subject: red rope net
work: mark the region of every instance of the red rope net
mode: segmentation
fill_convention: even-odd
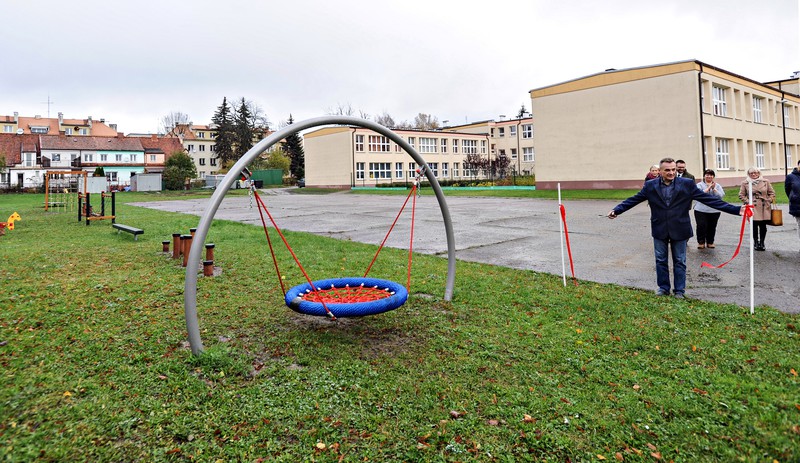
[[[318,288],[314,291],[307,292],[300,297],[305,300],[311,302],[337,304],[343,304],[365,302],[369,302],[384,299],[392,295],[392,293],[381,288],[375,287],[358,286],[352,287],[348,286],[342,287]]]

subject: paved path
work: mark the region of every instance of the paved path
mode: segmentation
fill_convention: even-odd
[[[447,201],[453,221],[458,259],[562,275],[558,203],[552,200],[478,197],[449,197]],[[564,200],[576,275],[580,279],[652,290],[656,290],[652,240],[650,234],[649,211],[646,203],[638,206],[613,221],[603,217],[617,201]],[[262,196],[280,228],[379,245],[405,197],[343,194],[271,194],[265,189]],[[687,259],[687,297],[750,306],[749,251],[745,247],[735,260],[722,269],[704,269],[700,267],[702,261],[718,264],[728,260],[736,248],[741,218],[723,213],[719,223],[716,249],[697,250],[695,240],[690,241]],[[768,251],[755,253],[755,304],[772,306],[788,313],[800,313],[800,245],[794,220],[784,208],[785,226],[769,228],[766,242]],[[446,256],[446,240],[441,212],[433,196],[418,197],[414,248],[416,252]],[[222,203],[214,219],[225,219],[261,225],[257,210],[251,207],[248,197],[227,197]],[[139,206],[168,211],[202,215],[209,200],[195,200],[134,203]],[[407,249],[409,221],[400,220],[386,245]]]

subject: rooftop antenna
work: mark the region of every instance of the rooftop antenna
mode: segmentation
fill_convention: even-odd
[[[48,92],[47,102],[42,102],[42,104],[47,104],[48,111],[47,112],[48,116],[46,117],[50,118],[50,106],[55,103],[52,101],[51,101],[49,93]]]

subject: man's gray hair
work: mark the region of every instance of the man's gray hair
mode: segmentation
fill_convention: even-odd
[[[669,157],[664,157],[659,163],[659,165],[666,163],[674,163],[676,162],[673,158]]]

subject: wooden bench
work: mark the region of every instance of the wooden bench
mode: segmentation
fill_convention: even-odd
[[[133,234],[135,240],[138,240],[138,235],[143,234],[144,230],[133,227],[121,224],[113,223],[112,226],[113,228],[118,230],[118,234],[121,230],[122,231]]]

